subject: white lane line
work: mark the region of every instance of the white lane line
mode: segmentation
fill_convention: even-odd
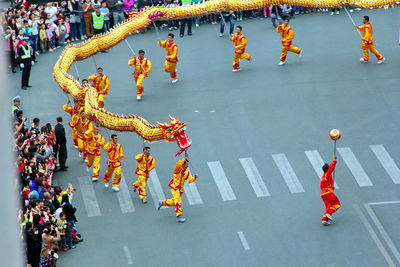
[[[353,153],[350,148],[346,147],[344,148],[339,148],[337,149],[341,156],[353,175],[360,187],[371,186],[373,185],[371,181],[367,175],[359,162]]]
[[[375,225],[385,241],[392,253],[395,257],[398,263],[400,264],[400,254],[392,240],[389,236],[385,230],[383,226],[377,217],[375,213],[372,209],[368,204],[364,204],[364,206]]]
[[[370,145],[371,150],[372,150],[384,168],[395,184],[400,184],[400,171],[398,167],[392,158],[386,150],[383,145]]]
[[[123,249],[125,253],[127,260],[128,265],[132,265],[134,264],[133,259],[130,252],[129,248],[127,246],[123,246]]]
[[[158,201],[162,201],[162,200],[166,199],[166,198],[161,186],[160,181],[156,172],[156,170],[152,170],[150,173],[150,177],[147,182],[148,187],[153,199],[154,204],[157,209],[158,205]],[[161,208],[169,208],[165,206],[164,206]]]
[[[239,160],[247,176],[249,181],[252,186],[254,191],[255,191],[257,197],[261,197],[270,196],[270,194],[261,176],[252,159],[253,158],[240,158]]]
[[[321,179],[323,173],[322,168],[323,165],[325,164],[322,158],[317,150],[313,150],[311,151],[305,151],[305,153],[318,177]],[[334,184],[335,188],[336,189],[340,189],[335,180]]]
[[[400,201],[387,201],[383,202],[375,202],[367,203],[370,205],[378,205],[393,204],[400,204]]]
[[[236,197],[221,165],[219,161],[214,161],[216,162],[207,162],[209,168],[223,200],[223,201],[236,200]]]
[[[241,242],[244,248],[244,250],[248,251],[249,249],[250,251],[250,247],[243,232],[237,232],[239,236]]]
[[[84,203],[87,213],[88,217],[101,216],[101,214],[98,202],[95,193],[93,185],[93,182],[91,181],[91,177],[87,176],[82,176],[84,177],[78,177],[78,184],[79,182],[80,189]]]
[[[195,182],[191,183],[187,183],[185,186],[185,194],[188,200],[190,206],[191,205],[198,205],[203,204],[203,201],[200,195]],[[194,175],[192,171],[189,169],[188,169],[191,174]]]
[[[394,267],[396,266],[389,254],[373,229],[371,225],[368,221],[366,217],[362,212],[360,207],[356,204],[353,204],[353,206],[365,227],[381,253],[390,267]]]
[[[284,179],[291,193],[297,193],[304,192],[304,189],[301,184],[297,176],[294,171],[285,155],[286,154],[273,154],[272,156]]]
[[[122,213],[130,213],[135,211],[134,205],[132,201],[132,197],[131,196],[127,185],[126,180],[123,174],[122,174],[120,186],[120,192],[116,194],[119,202]]]

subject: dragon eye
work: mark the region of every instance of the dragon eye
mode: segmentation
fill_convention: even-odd
[[[166,130],[171,131],[172,131],[173,127],[170,127],[166,128]]]

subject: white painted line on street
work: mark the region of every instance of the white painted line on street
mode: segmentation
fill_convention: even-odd
[[[323,172],[322,167],[325,163],[317,150],[313,150],[311,151],[305,151],[305,153],[318,177],[321,179]],[[335,189],[340,189],[335,180],[334,185]]]
[[[239,160],[255,192],[257,197],[261,197],[270,196],[270,194],[261,176],[252,159],[253,158],[240,158]]]
[[[131,213],[135,211],[134,205],[132,201],[132,197],[131,196],[127,185],[126,180],[123,174],[122,174],[120,186],[120,192],[116,194],[119,202],[122,213]]]
[[[213,113],[215,112],[215,110],[211,110],[208,112]]]
[[[245,237],[243,232],[237,232],[241,241],[242,244],[244,248],[244,250],[248,251],[249,249],[250,251],[250,247]]]
[[[400,171],[398,167],[392,158],[386,150],[383,145],[370,145],[371,150],[372,150],[384,168],[395,184],[400,184]]]
[[[387,201],[383,202],[375,202],[367,203],[370,205],[378,205],[393,204],[400,204],[400,201]]]
[[[207,162],[209,168],[223,200],[223,201],[236,200],[236,197],[221,165],[219,161],[214,161],[216,162]]]
[[[82,177],[78,177],[78,184],[79,182],[80,189],[84,203],[87,213],[88,217],[101,216],[101,214],[98,202],[95,193],[93,186],[93,183],[90,176],[84,176]]]
[[[134,264],[129,248],[127,246],[123,246],[123,249],[125,253],[127,260],[128,265],[132,265]]]
[[[350,148],[346,147],[344,148],[339,148],[337,149],[341,156],[353,175],[360,187],[371,186],[373,185],[371,181],[367,175],[359,162],[353,153]]]
[[[390,267],[394,267],[396,266],[389,254],[375,232],[365,216],[361,210],[361,209],[357,204],[353,204],[353,206],[361,220],[368,232],[380,251],[383,256]]]
[[[196,185],[194,181],[193,183],[187,183],[185,186],[184,192],[188,200],[190,206],[191,205],[198,205],[203,204],[203,201],[200,195]]]
[[[153,199],[154,204],[157,209],[158,206],[158,201],[161,201],[166,199],[166,198],[162,189],[156,170],[152,170],[150,173],[150,177],[147,182],[148,187]],[[160,208],[169,208],[166,206],[164,206]]]
[[[273,154],[272,156],[284,179],[287,184],[289,189],[291,193],[297,193],[304,192],[304,189],[301,184],[298,178],[286,157],[285,154]]]
[[[200,111],[198,110],[194,110],[195,113],[198,113]]]
[[[364,206],[375,225],[385,241],[387,245],[396,259],[399,264],[400,264],[400,254],[392,240],[389,236],[385,230],[383,226],[377,217],[375,213],[372,209],[368,204],[364,204]]]

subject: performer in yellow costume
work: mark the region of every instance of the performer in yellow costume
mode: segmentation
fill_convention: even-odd
[[[120,160],[124,159],[124,155],[122,147],[118,142],[118,138],[116,134],[112,134],[110,139],[108,143],[104,145],[104,149],[108,155],[108,159],[107,163],[108,167],[103,179],[106,188],[110,187],[109,186],[109,182],[111,179],[114,172],[115,175],[112,185],[112,189],[117,192],[121,190],[119,188],[121,179],[122,171],[121,164]]]
[[[107,75],[103,74],[103,69],[99,67],[96,74],[90,75],[88,78],[89,81],[92,82],[92,86],[97,89],[98,97],[99,107],[103,108],[104,106],[104,101],[105,95],[107,95],[110,88],[110,81]]]
[[[197,174],[193,177],[187,169],[189,161],[187,158],[188,156],[185,150],[185,157],[180,160],[178,160],[175,166],[174,173],[169,185],[171,189],[172,198],[161,201],[159,203],[158,210],[163,206],[175,206],[176,218],[176,222],[182,223],[187,220],[182,216],[183,213],[181,204],[182,202],[182,195],[184,192],[184,184],[187,179],[189,183],[194,182],[197,178]]]
[[[166,53],[167,53],[166,59],[164,67],[165,72],[171,73],[170,74],[170,76],[172,80],[172,83],[176,83],[178,81],[176,71],[177,73],[176,67],[178,60],[178,46],[175,44],[174,39],[174,34],[170,33],[168,35],[168,39],[164,41],[158,41],[158,45],[161,47],[166,49]]]
[[[93,182],[98,181],[100,170],[101,148],[102,147],[104,146],[105,142],[104,138],[99,132],[99,128],[100,127],[96,126],[87,130],[85,133],[85,140],[86,144],[85,148],[86,154],[88,155],[87,168],[88,172],[93,165],[92,176],[92,180]]]
[[[140,101],[142,96],[143,90],[144,92],[143,82],[146,77],[148,77],[148,73],[150,73],[152,69],[152,64],[150,60],[144,57],[145,53],[143,50],[139,50],[138,55],[138,56],[133,58],[128,61],[128,65],[133,66],[134,66],[134,70],[133,75],[135,79],[137,88],[137,100]]]
[[[295,54],[301,55],[302,51],[301,49],[292,45],[292,41],[294,38],[294,34],[293,30],[289,24],[289,19],[285,18],[282,24],[277,27],[276,30],[277,33],[281,33],[282,39],[282,50],[280,58],[280,63],[279,61],[278,65],[282,65],[286,64],[286,60],[287,54],[289,52],[297,53]]]
[[[240,71],[240,61],[241,59],[245,59],[249,61],[251,61],[251,55],[247,53],[245,53],[245,51],[247,44],[247,40],[245,36],[243,35],[241,26],[237,26],[236,28],[236,32],[230,39],[234,44],[235,54],[234,56],[233,67],[232,71],[235,72]]]
[[[135,173],[138,175],[137,181],[133,184],[134,191],[138,190],[138,194],[143,203],[147,203],[146,183],[149,177],[150,171],[152,171],[156,166],[156,162],[154,158],[150,155],[151,149],[150,151],[150,147],[145,147],[143,148],[143,152],[142,154],[138,154],[135,159],[136,159],[138,166]]]
[[[377,64],[382,64],[385,60],[385,59],[374,46],[373,41],[373,32],[372,25],[369,21],[369,17],[368,16],[364,16],[362,20],[364,25],[360,26],[355,26],[355,28],[359,30],[361,32],[362,36],[362,44],[363,58],[360,58],[360,61],[364,63],[368,63],[369,59],[369,51],[371,51],[377,58]]]
[[[73,121],[72,121],[68,123],[72,130],[72,138],[74,145],[75,148],[78,148],[78,144],[77,137],[76,127],[74,125]],[[76,107],[70,106],[70,102],[68,99],[68,103],[63,106],[63,110],[67,113],[70,114],[72,120],[72,117],[77,111]]]

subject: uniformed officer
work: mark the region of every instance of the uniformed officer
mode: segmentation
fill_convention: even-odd
[[[21,89],[25,90],[28,88],[26,87],[31,87],[31,85],[29,85],[29,81],[31,69],[31,67],[34,63],[35,57],[35,55],[32,48],[29,43],[29,38],[24,38],[23,43],[18,49],[18,55],[20,62],[20,66],[22,70],[21,85]]]

